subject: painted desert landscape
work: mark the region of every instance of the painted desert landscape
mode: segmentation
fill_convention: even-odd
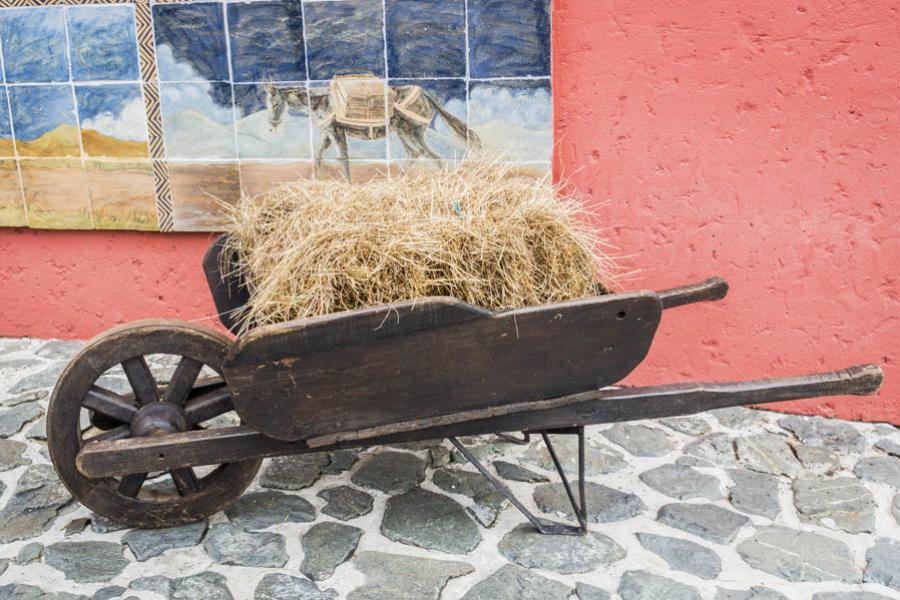
[[[16,160],[0,160],[0,225],[15,226],[26,226],[26,219],[24,203]]]
[[[60,229],[93,229],[87,183],[81,161],[77,159],[34,159],[19,161],[28,213],[28,223],[30,227]]]
[[[127,162],[123,161],[108,161],[92,160],[85,163],[86,178],[90,196],[91,209],[95,227],[101,229],[124,229],[157,230],[158,228],[152,164],[148,160]]]

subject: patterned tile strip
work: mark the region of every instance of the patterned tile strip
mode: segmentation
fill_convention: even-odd
[[[153,166],[154,182],[155,188],[159,231],[166,232],[172,231],[174,227],[174,214],[167,163],[163,160],[153,159]]]
[[[154,38],[150,6],[147,0],[137,0],[135,7],[135,14],[140,71],[142,80],[146,83],[156,83],[158,79],[157,73]]]
[[[171,191],[168,179],[168,168],[162,160],[165,153],[159,95],[159,89],[151,11],[148,0],[136,0],[135,11],[140,70],[143,83],[145,110],[147,119],[149,152],[153,162],[156,201],[159,229],[163,231],[171,231],[174,225]]]

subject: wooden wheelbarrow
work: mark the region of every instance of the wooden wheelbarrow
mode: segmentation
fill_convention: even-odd
[[[430,298],[259,327],[233,340],[212,330],[181,322],[145,321],[117,327],[93,339],[68,363],[52,395],[47,415],[48,446],[53,463],[64,484],[79,501],[102,516],[136,527],[166,527],[199,520],[230,505],[251,482],[264,458],[354,447],[446,438],[543,533],[574,534],[585,532],[584,427],[593,424],[690,414],[723,407],[844,394],[876,394],[884,377],[876,365],[864,365],[829,373],[725,384],[683,384],[610,389],[645,359],[664,309],[725,297],[726,282],[716,277],[699,284],[658,292],[624,293],[494,313],[448,298]],[[541,434],[572,503],[578,525],[548,521],[529,512],[501,482],[459,442],[459,436],[499,433]],[[230,315],[247,300],[243,282],[224,279],[219,270],[222,238],[209,251],[203,264],[224,325],[236,329]],[[548,434],[576,434],[579,448],[579,482],[576,490],[568,483]],[[158,354],[175,355],[178,362],[167,382],[156,381],[145,357]],[[117,394],[100,377],[120,365],[132,391]]]

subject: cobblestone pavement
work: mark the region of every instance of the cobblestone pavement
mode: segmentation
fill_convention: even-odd
[[[900,429],[887,425],[861,424],[731,408],[693,417],[590,427],[587,461],[591,532],[587,537],[543,537],[523,526],[524,518],[492,490],[447,444],[433,443],[269,460],[251,488],[235,506],[203,523],[162,531],[122,530],[71,500],[48,464],[43,418],[49,390],[78,343],[0,338],[0,599],[15,598],[384,599],[550,600],[558,598],[691,599],[900,599]],[[559,517],[568,511],[547,454],[536,442],[525,448],[485,437],[468,441],[531,509]],[[575,466],[573,440],[558,439],[563,463]]]

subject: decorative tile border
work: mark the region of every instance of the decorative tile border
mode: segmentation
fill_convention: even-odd
[[[143,84],[143,92],[147,125],[149,154],[153,162],[153,169],[158,225],[161,232],[172,231],[174,227],[173,206],[167,166],[164,160],[165,150],[160,106],[156,51],[151,10],[149,0],[135,0],[135,16],[140,73]]]
[[[124,119],[127,82],[101,74],[102,81],[78,81],[91,67],[69,47],[76,41],[94,54],[104,50],[82,35],[75,41],[68,8],[63,17],[68,81],[21,79],[0,81],[5,89],[61,86],[71,90],[75,115],[74,130],[50,122],[42,131],[77,141],[79,157],[63,161],[58,139],[29,138],[29,120],[20,103],[12,102],[11,127],[17,153],[0,161],[16,163],[17,177],[0,179],[0,199],[10,196],[2,187],[16,180],[25,205],[53,187],[53,164],[70,173],[81,163],[81,177],[88,181],[88,217],[92,227],[147,228],[145,215],[129,226],[127,198],[141,198],[150,172],[155,204],[154,228],[164,231],[217,229],[216,204],[210,197],[232,203],[242,189],[254,194],[291,177],[344,177],[332,134],[350,133],[348,169],[354,182],[401,173],[418,162],[452,164],[475,145],[521,164],[523,172],[539,174],[548,171],[552,145],[549,30],[549,0],[187,0],[0,0],[0,22],[5,9],[122,5],[133,6],[137,69],[143,112],[125,132],[109,119]],[[364,97],[352,81],[334,85],[331,78],[366,73],[375,77]],[[82,107],[85,98],[123,98],[107,115],[102,106]],[[28,220],[30,225],[67,227],[76,217]],[[133,194],[107,173],[111,170],[139,183]],[[388,105],[394,117],[351,128],[367,116],[384,115]],[[331,142],[321,166],[312,161],[325,141]],[[102,196],[105,183],[125,197],[120,201]],[[0,226],[22,224],[1,210]],[[380,107],[370,103],[375,89],[385,97]],[[288,107],[277,119],[274,110],[280,97]],[[143,138],[132,137],[138,120],[146,130]],[[337,44],[333,28],[340,26],[344,34]],[[369,98],[367,108],[351,104]],[[328,129],[338,113],[338,129]],[[98,206],[113,213],[97,215]],[[325,98],[325,111],[315,108]]]

